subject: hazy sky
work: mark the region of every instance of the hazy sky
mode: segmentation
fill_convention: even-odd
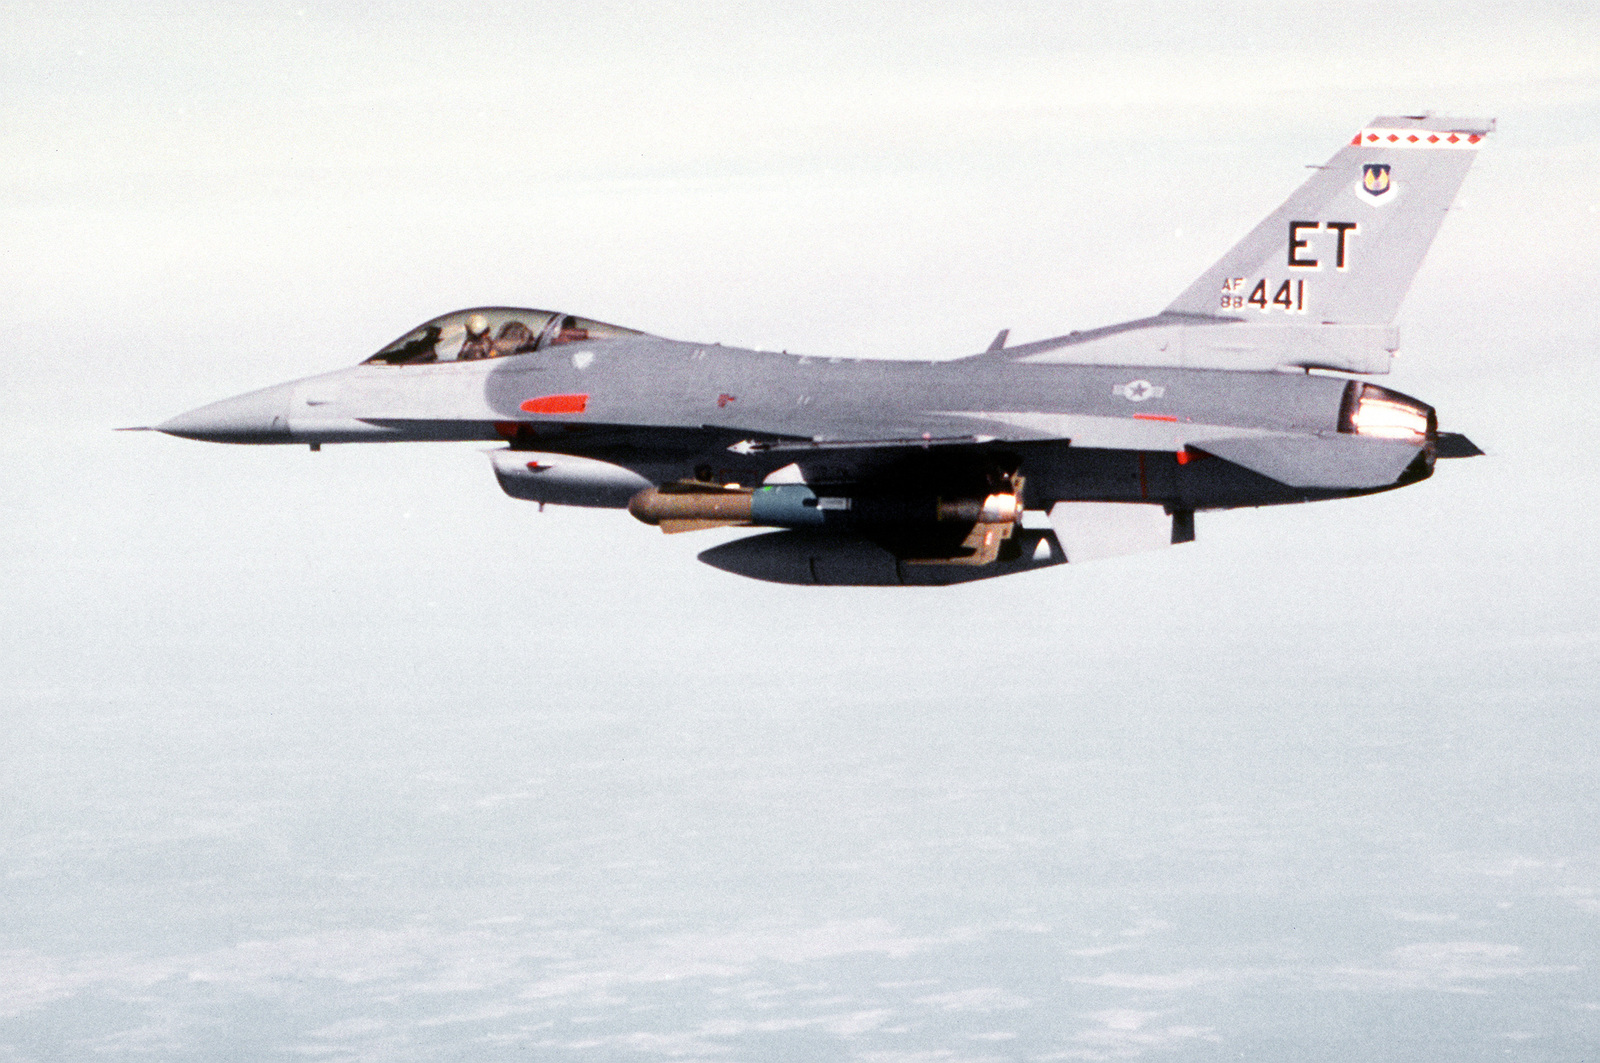
[[[1065,10],[1058,4],[206,5],[8,4],[0,54],[0,328],[11,343],[0,407],[0,663],[0,1057],[645,1058],[808,1059],[1237,1058],[1590,1058],[1600,1030],[1600,783],[1596,451],[1600,284],[1600,18],[1588,4],[1272,3]],[[483,303],[559,308],[669,336],[831,355],[953,357],[979,350],[1004,326],[1017,342],[1156,312],[1374,115],[1428,111],[1500,119],[1400,313],[1404,350],[1391,379],[1491,452],[1401,492],[1357,501],[1201,516],[1194,546],[943,591],[807,590],[746,582],[694,562],[717,537],[664,537],[622,515],[537,508],[502,496],[477,446],[240,448],[113,432],[260,386],[350,365],[435,314]]]

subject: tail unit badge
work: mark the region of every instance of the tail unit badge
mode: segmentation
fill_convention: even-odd
[[[1388,192],[1391,186],[1390,175],[1390,164],[1364,164],[1363,171],[1363,188],[1366,193],[1375,197],[1381,196]]]

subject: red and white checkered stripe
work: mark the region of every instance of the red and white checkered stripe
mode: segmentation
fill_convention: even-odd
[[[1363,130],[1352,139],[1350,146],[1385,148],[1440,148],[1475,149],[1487,134],[1461,131],[1436,131],[1420,129],[1397,129],[1369,128]]]

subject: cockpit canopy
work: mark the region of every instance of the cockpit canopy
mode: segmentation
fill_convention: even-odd
[[[484,307],[460,311],[435,318],[383,348],[363,364],[419,364],[475,360],[524,354],[565,344],[641,335],[638,331],[562,313],[543,310],[503,307]]]

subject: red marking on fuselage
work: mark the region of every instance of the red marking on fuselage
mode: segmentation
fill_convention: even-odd
[[[525,412],[539,414],[576,414],[585,412],[589,395],[585,394],[558,394],[531,398],[522,402],[519,408]]]
[[[1175,416],[1151,414],[1133,414],[1132,418],[1147,421],[1170,422],[1175,423],[1179,419]]]
[[[1185,449],[1176,453],[1176,460],[1179,465],[1187,465],[1191,459],[1189,454]]]

